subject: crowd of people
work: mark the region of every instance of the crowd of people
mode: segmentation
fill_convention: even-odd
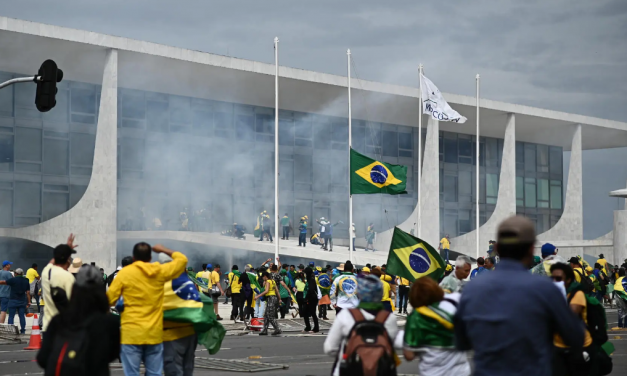
[[[8,310],[9,325],[18,314],[21,331],[25,332],[25,312],[34,299],[42,318],[43,343],[36,360],[43,369],[50,370],[62,363],[76,374],[109,375],[109,362],[120,360],[126,375],[139,375],[142,362],[147,375],[192,375],[198,338],[193,325],[164,320],[164,286],[178,278],[191,278],[193,290],[212,299],[216,321],[223,320],[219,313],[219,297],[231,298],[230,320],[252,326],[256,318],[261,327],[259,335],[281,335],[278,318],[302,317],[305,325],[303,333],[320,333],[320,320],[329,320],[328,311],[335,310],[335,318],[324,344],[324,352],[336,357],[331,374],[352,374],[362,369],[378,369],[393,375],[402,355],[405,361],[417,360],[420,375],[471,375],[468,351],[473,351],[474,375],[508,374],[561,375],[606,375],[611,363],[604,303],[618,308],[618,329],[626,326],[627,302],[625,264],[619,268],[609,264],[602,254],[592,267],[579,257],[561,258],[558,248],[548,243],[541,247],[541,259],[534,257],[535,233],[533,222],[515,215],[501,223],[489,254],[476,260],[476,269],[468,256],[458,256],[453,266],[447,263],[440,280],[425,277],[410,281],[402,275],[391,274],[386,265],[357,266],[348,261],[335,267],[310,264],[289,265],[270,258],[257,267],[247,263],[241,272],[237,264],[223,271],[218,264],[203,264],[200,271],[193,273],[186,256],[160,245],[136,244],[132,251],[110,275],[75,256],[75,239],[71,234],[67,242],[54,248],[52,260],[40,271],[35,263],[25,272],[6,259],[0,272],[0,298],[3,323]],[[405,317],[405,328],[398,328],[398,316]],[[71,361],[68,351],[76,352],[79,361]],[[316,221],[327,229],[333,226],[329,221]],[[159,263],[152,263],[152,253],[159,254]],[[284,238],[289,238],[289,226],[285,226]],[[325,243],[332,247],[331,236]]]

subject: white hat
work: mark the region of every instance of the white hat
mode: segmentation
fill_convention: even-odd
[[[23,269],[19,268],[18,268],[13,272],[17,275],[22,275],[24,274]]]
[[[69,272],[73,274],[79,273],[78,272],[83,263],[81,259],[81,258],[76,257],[78,258],[74,258],[71,265],[68,269],[68,273]]]

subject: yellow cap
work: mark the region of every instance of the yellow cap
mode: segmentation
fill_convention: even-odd
[[[592,272],[593,270],[593,268],[589,266],[587,267],[586,268],[586,272]]]
[[[453,269],[452,266],[453,265],[447,264],[446,269],[446,271],[451,271]]]
[[[363,269],[362,267],[362,272],[370,272],[370,269],[368,267],[364,267]]]

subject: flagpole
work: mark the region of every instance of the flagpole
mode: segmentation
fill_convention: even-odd
[[[476,76],[476,254],[477,260],[480,256],[480,207],[479,203],[480,199],[480,153],[480,109],[479,105],[480,99],[480,76],[478,73]]]
[[[350,168],[350,157],[352,145],[352,113],[351,90],[351,53],[349,48],[347,51],[347,67],[348,89],[348,156],[348,160],[349,172],[348,176],[349,182],[349,260],[353,263],[353,240],[352,236],[353,220],[353,206],[352,195],[350,189],[350,181],[351,177]]]
[[[417,230],[416,232],[419,238],[421,237],[421,174],[422,166],[421,168],[422,154],[422,84],[423,66],[421,63],[419,66],[419,119],[418,117],[419,132],[418,139],[419,137],[418,148],[418,163],[417,182],[418,180],[417,191],[418,196],[417,205],[418,209],[417,218]]]
[[[278,57],[278,45],[279,41],[278,37],[274,37],[275,67],[275,139],[274,141],[275,145],[275,206],[274,210],[275,220],[275,264],[278,264],[279,250],[279,200],[278,196],[279,188],[279,95],[278,76],[279,72]]]

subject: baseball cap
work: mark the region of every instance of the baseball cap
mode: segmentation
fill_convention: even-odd
[[[549,243],[544,243],[546,244],[542,245],[541,252],[543,257],[546,257],[550,255],[554,254],[555,250],[557,249],[553,244]]]
[[[213,267],[212,264],[207,264],[206,268],[209,269]]]
[[[70,258],[72,254],[76,254],[76,251],[66,244],[61,244],[54,248],[53,253],[53,257],[57,260],[66,260]]]
[[[17,275],[22,275],[24,274],[23,269],[19,268],[18,268],[13,272]]]
[[[593,270],[594,269],[590,266],[586,267],[586,272],[592,272]]]
[[[13,263],[7,260],[5,260],[4,262],[3,260],[2,267],[5,267],[7,265],[12,265]]]
[[[576,264],[580,264],[580,262],[578,258],[576,257],[571,257],[568,261],[569,263]]]
[[[360,270],[363,272],[370,272],[370,268],[366,267],[364,267]]]
[[[298,269],[305,269],[305,266],[303,264],[299,264],[298,267]]]
[[[309,266],[313,266],[316,264],[312,261],[310,261],[309,264]]]
[[[535,226],[528,218],[516,215],[504,220],[499,226],[497,232],[497,243],[504,244],[530,244],[536,242]]]

